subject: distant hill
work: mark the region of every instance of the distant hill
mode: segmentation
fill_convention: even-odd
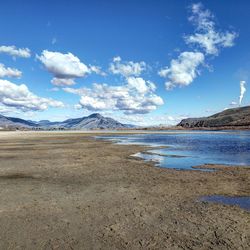
[[[36,124],[33,122],[24,120],[19,118],[7,117],[0,115],[0,127],[5,128],[18,128],[22,127],[25,128],[29,128],[36,127]]]
[[[124,129],[134,127],[133,125],[125,124],[119,122],[111,118],[103,116],[97,113],[96,113],[89,116],[80,118],[70,119],[66,120],[62,122],[51,122],[48,120],[43,120],[38,122],[34,121],[29,121],[17,118],[7,117],[0,115],[0,127],[14,129],[12,128],[35,129],[72,129],[76,130],[87,129]]]
[[[188,118],[181,121],[177,126],[185,128],[232,128],[232,129],[241,127],[250,128],[250,106],[245,106],[247,107],[242,107],[230,109],[228,109],[222,112],[214,114],[214,115],[208,117],[196,118]]]

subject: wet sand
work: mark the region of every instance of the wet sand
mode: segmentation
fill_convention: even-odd
[[[93,133],[49,132],[0,132],[0,249],[182,249],[250,249],[250,213],[236,206],[229,206],[198,201],[200,196],[217,194],[235,196],[250,196],[250,168],[238,167],[229,167],[213,165],[204,167],[218,170],[213,172],[191,171],[179,171],[154,167],[151,163],[130,156],[146,149],[142,146],[128,145],[116,145],[109,142],[94,140]]]

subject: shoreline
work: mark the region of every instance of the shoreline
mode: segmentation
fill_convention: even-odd
[[[214,172],[191,171],[184,171],[155,167],[153,163],[131,157],[132,154],[148,149],[148,147],[133,145],[119,145],[93,138],[93,133],[73,133],[65,131],[61,133],[53,132],[17,133],[1,136],[0,147],[0,223],[5,226],[0,229],[0,248],[46,249],[50,248],[71,249],[140,249],[161,248],[170,249],[187,248],[198,249],[224,249],[242,247],[246,249],[250,246],[250,239],[246,232],[250,232],[249,212],[235,206],[229,206],[198,201],[199,197],[206,195],[250,196],[250,169],[239,167],[229,167],[217,165],[208,166],[219,170]]]
[[[141,130],[104,130],[106,131],[98,130],[72,130],[64,131],[60,130],[54,131],[37,131],[33,130],[29,131],[23,131],[19,130],[15,131],[6,131],[0,130],[0,138],[8,136],[18,136],[29,135],[31,134],[39,136],[43,134],[53,135],[54,134],[81,134],[85,135],[87,134],[100,136],[101,135],[111,135],[116,134],[114,135],[125,134],[200,134],[198,133],[207,134],[212,134],[210,133],[216,134],[235,133],[240,132],[244,132],[247,130],[218,131],[210,130],[212,131],[198,130],[190,130],[186,129],[188,130],[178,130],[174,131],[170,130],[145,130],[147,131]]]

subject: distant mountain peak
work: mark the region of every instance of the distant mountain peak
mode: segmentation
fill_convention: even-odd
[[[86,117],[69,119],[61,122],[51,122],[48,120],[43,120],[36,122],[32,121],[28,121],[17,118],[5,117],[0,115],[0,127],[18,128],[39,129],[75,129],[73,130],[80,129],[115,129],[119,129],[130,128],[134,126],[132,125],[123,124],[111,118],[102,116],[102,115],[98,113],[94,113]]]
[[[46,121],[46,123],[51,121],[47,120],[40,120],[39,123],[45,123]]]
[[[94,113],[90,115],[89,114],[88,118],[95,118],[99,119],[104,118],[101,114],[97,113]]]

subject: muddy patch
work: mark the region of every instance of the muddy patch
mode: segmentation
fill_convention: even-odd
[[[4,175],[0,175],[0,180],[10,180],[14,179],[12,180],[21,179],[36,179],[38,178],[32,175],[28,175],[23,173],[12,173],[10,174]]]

